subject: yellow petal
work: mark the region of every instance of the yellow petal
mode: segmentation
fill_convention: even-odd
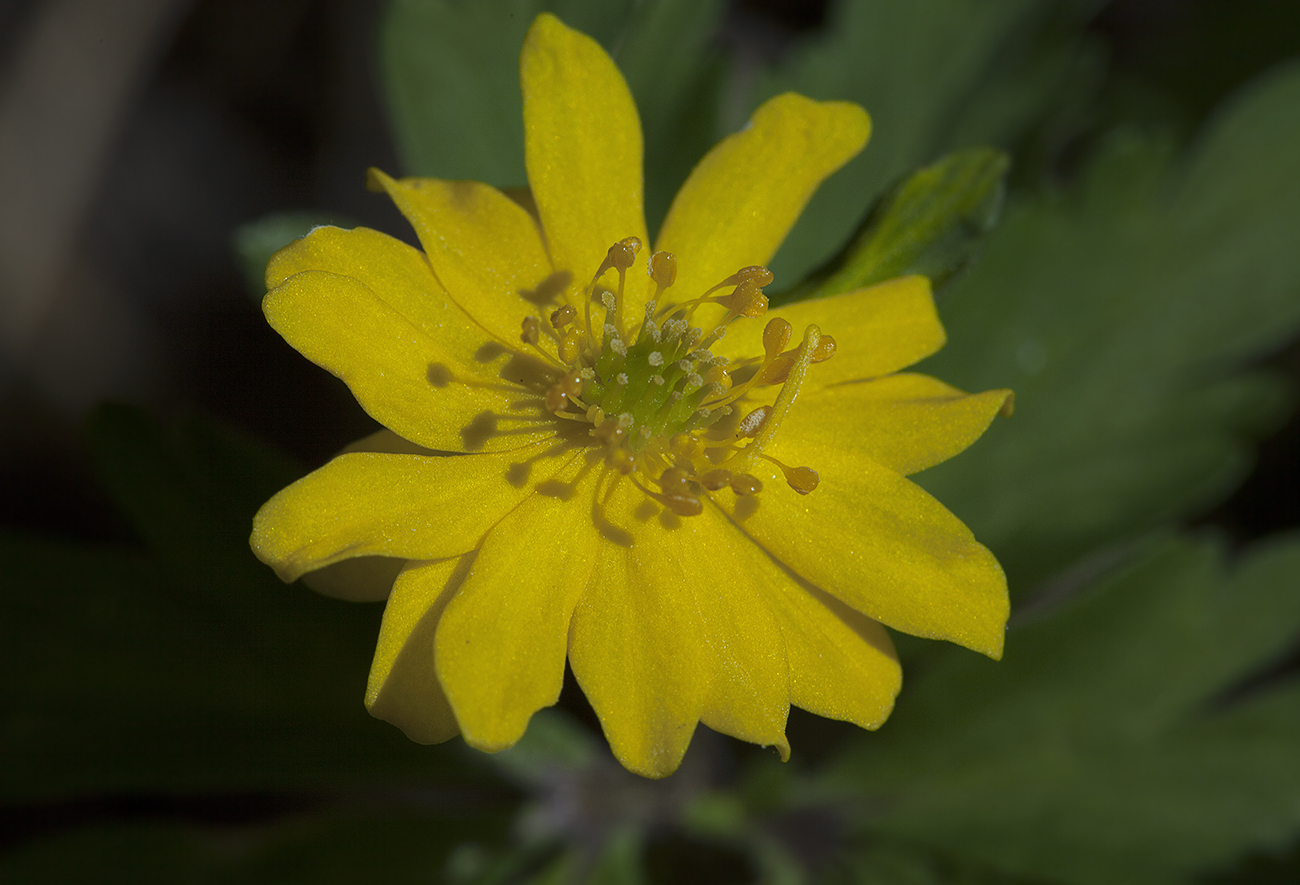
[[[371,178],[381,184],[415,229],[436,276],[453,300],[499,341],[518,348],[523,318],[558,305],[558,294],[565,289],[569,281],[553,275],[537,226],[525,210],[492,186],[475,182],[409,178],[398,181],[372,168]]]
[[[890,638],[882,626],[821,591],[789,575],[768,558],[756,559],[756,564],[767,563],[780,574],[763,584],[764,596],[779,622],[790,666],[790,691],[792,704],[820,716],[853,723],[868,730],[878,728],[889,715],[901,686],[902,672]]]
[[[659,536],[665,558],[671,556],[675,544],[681,557],[689,559],[696,582],[690,585],[702,616],[708,644],[715,657],[714,677],[701,714],[701,722],[714,730],[752,743],[775,747],[785,762],[791,753],[785,730],[791,698],[791,678],[783,631],[764,593],[753,562],[756,558],[775,568],[769,557],[713,507],[706,507],[705,512],[691,521],[692,537],[689,546],[669,532]]]
[[[746,566],[746,555],[762,552],[710,507],[701,515],[684,519],[658,512],[630,482],[622,482],[604,506],[604,517],[627,534],[622,543],[605,543],[593,583],[574,611],[569,658],[575,676],[595,710],[617,759],[628,769],[648,777],[665,777],[678,767],[698,721],[744,740],[776,746],[784,759],[790,754],[784,731],[789,702],[787,667],[780,630]]]
[[[706,642],[703,620],[694,605],[683,574],[690,565],[677,557],[665,557],[663,547],[635,543],[629,547],[606,544],[590,591],[585,593],[574,612],[569,661],[579,685],[597,713],[614,755],[630,770],[647,777],[663,777],[677,770],[708,698],[714,671],[714,657]]]
[[[841,451],[838,458],[815,463],[821,482],[811,494],[799,495],[787,486],[778,468],[761,459],[752,470],[765,486],[762,494],[742,499],[723,491],[713,499],[736,519],[741,528],[797,574],[862,613],[893,628],[922,637],[950,640],[996,658],[1000,658],[1009,606],[1005,578],[998,563],[959,520],[919,487],[860,453]],[[787,463],[804,464],[797,454],[780,449],[778,436],[772,455]]]
[[[995,390],[969,395],[925,375],[898,374],[859,383],[850,383],[802,392],[780,429],[781,449],[811,466],[823,461],[825,452],[835,459],[843,448],[856,448],[890,470],[907,475],[945,461],[967,448],[983,433],[1011,396],[1010,390]]]
[[[284,581],[291,581],[308,571],[348,558],[373,555],[427,560],[459,555],[475,548],[493,525],[532,492],[535,482],[546,480],[563,462],[544,456],[544,445],[519,452],[503,454],[429,457],[363,453],[344,454],[276,494],[255,515],[251,545],[260,559],[273,567]],[[529,465],[536,461],[535,476],[529,476]]]
[[[838,347],[831,358],[810,368],[803,388],[809,391],[832,384],[890,374],[938,351],[947,339],[936,312],[928,279],[912,275],[833,297],[805,301],[780,307],[758,321],[735,320],[728,328],[727,335],[711,349],[734,360],[763,354],[762,333],[766,323],[777,316],[788,320],[794,328],[794,341],[798,343],[806,326],[816,323],[823,335],[832,335]]]
[[[592,483],[589,477],[568,485],[552,479],[517,507],[488,534],[459,591],[447,606],[437,631],[435,659],[439,680],[448,696],[467,744],[494,753],[513,745],[522,736],[533,713],[557,702],[563,681],[569,624],[575,603],[589,581],[598,543],[591,519]]]
[[[554,268],[573,272],[578,288],[587,285],[614,243],[632,235],[648,245],[643,209],[642,138],[636,107],[623,77],[603,49],[591,38],[567,27],[554,16],[544,13],[535,20],[525,41],[520,62],[524,117],[526,168]],[[634,270],[628,274],[629,304],[624,315],[638,322],[648,277]]]
[[[483,336],[468,314],[458,308],[432,273],[425,257],[420,251],[388,235],[365,228],[349,230],[322,225],[274,254],[267,266],[266,281],[268,290],[274,290],[295,275],[308,271],[320,271],[354,280],[369,290],[386,305],[422,331],[441,340],[458,356],[466,369],[490,379],[494,374],[474,355],[483,342]]]
[[[677,195],[657,240],[655,248],[672,252],[679,257],[679,275],[672,291],[680,299],[696,297],[742,267],[767,264],[819,184],[861,150],[870,135],[870,119],[860,106],[843,102],[817,102],[791,92],[766,101],[743,130],[718,143],[700,162]]]
[[[322,271],[305,271],[290,277],[266,296],[262,306],[269,322],[298,352],[342,379],[366,411],[387,428],[426,448],[447,451],[501,451],[520,447],[541,438],[546,415],[540,394],[551,376],[548,367],[528,356],[514,353],[492,341],[445,297],[436,311],[442,320],[413,318],[389,301],[403,287],[397,282],[380,292],[352,278]],[[430,300],[436,283],[428,273]],[[394,269],[394,280],[400,282],[402,267]]]
[[[437,678],[434,663],[434,644],[436,629],[444,609],[463,579],[466,565],[473,559],[472,554],[464,557],[408,565],[397,579],[385,610],[367,687],[366,704],[372,715],[398,726],[414,742],[429,744],[448,740],[459,732],[451,707]]]

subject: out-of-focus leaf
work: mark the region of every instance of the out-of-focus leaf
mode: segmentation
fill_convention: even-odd
[[[861,741],[828,775],[829,784],[852,783],[867,799],[864,834],[870,839],[954,857],[997,871],[1054,882],[1158,885],[1227,863],[1246,850],[1288,845],[1300,827],[1300,682],[1293,676],[1240,695],[1234,688],[1264,672],[1286,654],[1300,636],[1300,537],[1292,535],[1256,547],[1232,565],[1219,544],[1184,540],[1161,541],[1136,564],[1010,634],[1006,659],[997,664],[954,649],[932,660],[903,694],[889,726]]]
[[[289,594],[281,587],[279,594],[266,592],[280,585],[252,555],[247,546],[254,512],[276,491],[303,475],[307,470],[265,445],[194,413],[164,424],[138,408],[107,404],[90,418],[88,436],[97,478],[140,537],[173,568],[175,576],[229,606],[247,605],[250,613],[267,613],[266,606]]]
[[[1250,439],[1267,431],[1285,411],[1289,391],[1274,375],[1241,368],[1278,348],[1300,330],[1300,150],[1300,66],[1290,65],[1248,89],[1207,128],[1193,154],[1172,167],[1163,144],[1130,134],[1113,139],[1070,196],[1021,201],[1009,208],[978,264],[948,291],[940,309],[951,340],[922,370],[969,389],[1013,387],[1017,414],[996,424],[969,452],[916,478],[956,512],[1003,561],[1015,589],[1024,589],[1089,550],[1205,507],[1233,489],[1252,463]]]
[[[939,162],[915,172],[882,197],[842,255],[825,271],[814,275],[789,293],[772,298],[774,305],[809,297],[827,297],[908,274],[929,276],[936,290],[973,262],[996,223],[1003,202],[1009,158],[1002,152],[976,148],[953,153]]]
[[[815,196],[770,267],[780,285],[795,283],[834,254],[847,240],[862,214],[891,182],[950,151],[973,144],[1007,147],[1031,126],[1039,125],[1048,111],[1063,106],[1061,96],[1072,94],[1079,71],[1093,78],[1095,50],[1083,38],[1083,28],[1099,4],[1094,0],[1001,0],[850,0],[833,6],[834,18],[818,37],[797,50],[780,67],[758,79],[753,101],[726,123],[735,129],[759,100],[789,89],[820,100],[850,100],[864,106],[873,117],[873,136],[865,151],[831,179]]]
[[[353,226],[349,221],[332,214],[318,212],[303,211],[271,214],[237,227],[232,236],[233,249],[251,295],[259,299],[266,293],[265,272],[268,261],[275,252],[310,232],[314,227],[331,224],[348,227]]]
[[[10,804],[73,794],[217,789],[242,790],[329,787],[399,778],[408,784],[467,779],[497,783],[486,766],[456,743],[438,748],[419,747],[365,712],[361,698],[380,615],[379,607],[341,603],[277,581],[246,546],[253,513],[264,499],[301,472],[283,458],[226,428],[195,417],[164,425],[133,409],[119,407],[101,411],[91,423],[97,470],[109,492],[150,550],[82,546],[15,535],[0,535],[0,582],[9,596],[0,641],[21,667],[6,668],[0,679],[7,701],[0,741],[4,758],[24,760],[0,774],[0,792]]]
[[[720,0],[610,0],[598,4],[579,0],[509,0],[482,4],[453,0],[393,0],[381,29],[380,52],[387,103],[405,173],[452,179],[474,179],[500,186],[524,185],[522,110],[518,81],[518,56],[526,31],[536,15],[546,10],[601,42],[624,71],[639,107],[647,140],[647,208],[652,231],[662,217],[677,186],[714,139],[716,114],[713,97],[720,72],[703,51],[723,9]]]
[[[525,735],[515,746],[492,756],[492,761],[512,779],[527,785],[543,784],[605,760],[605,755],[595,743],[591,734],[558,711],[542,710],[534,716]]]
[[[404,174],[478,180],[504,187],[524,184],[522,121],[517,68],[518,52],[531,19],[541,7],[537,0],[514,0],[496,3],[459,3],[452,0],[393,0],[380,27],[379,56],[388,111]]]
[[[498,808],[480,808],[458,796],[432,792],[424,796],[406,795],[384,805],[326,807],[320,810],[288,816],[269,823],[216,826],[155,821],[79,829],[37,840],[0,856],[0,880],[16,883],[131,883],[135,885],[202,883],[206,885],[271,885],[382,882],[388,885],[442,881],[449,855],[460,840],[492,838],[507,825]]]

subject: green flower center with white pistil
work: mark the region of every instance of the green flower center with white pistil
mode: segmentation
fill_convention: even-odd
[[[738,496],[759,494],[762,483],[749,472],[758,457],[778,465],[792,489],[804,495],[816,489],[819,477],[810,467],[788,467],[763,451],[793,404],[809,366],[831,357],[836,342],[810,325],[797,349],[786,350],[793,332],[789,321],[772,319],[763,332],[764,355],[732,363],[709,349],[725,335],[732,320],[763,317],[768,305],[761,288],[772,281],[772,273],[762,266],[744,267],[695,299],[664,303],[664,292],[675,283],[677,261],[671,253],[655,252],[646,265],[656,289],[634,334],[628,334],[622,312],[627,271],[633,266],[642,243],[632,236],[613,245],[588,288],[584,317],[571,305],[562,306],[545,319],[526,317],[521,338],[565,371],[546,392],[546,408],[559,419],[587,423],[593,443],[603,447],[606,463],[677,515],[688,516],[702,512],[701,494],[730,488]],[[782,385],[774,403],[757,407],[740,416],[746,396],[760,387]],[[691,324],[698,308],[708,303],[726,307],[726,316],[709,329]],[[618,271],[617,291],[599,282],[611,270]],[[603,311],[603,322],[593,322],[592,307]]]

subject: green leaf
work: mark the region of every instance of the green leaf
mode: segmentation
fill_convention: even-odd
[[[232,234],[232,245],[236,259],[245,278],[249,293],[259,300],[266,292],[265,276],[266,266],[273,254],[296,239],[304,236],[317,226],[332,225],[351,227],[351,222],[336,215],[320,212],[301,211],[297,212],[274,213],[238,226]]]
[[[379,55],[389,115],[403,171],[408,174],[484,181],[501,187],[524,184],[523,141],[517,61],[524,34],[541,4],[533,0],[487,3],[454,2],[450,0],[393,0],[380,26]]]
[[[1300,536],[1290,535],[1254,548],[1232,565],[1219,543],[1175,539],[1159,543],[1134,565],[1010,632],[1005,661],[991,662],[954,649],[936,658],[908,685],[888,726],[863,740],[826,776],[829,784],[852,782],[871,808],[863,833],[885,844],[918,847],[1004,873],[1066,883],[1156,883],[1181,881],[1196,872],[1224,865],[1246,850],[1285,846],[1300,828],[1300,754],[1300,682],[1292,675],[1243,694],[1236,687],[1276,665],[1300,636]]]
[[[250,590],[278,585],[247,547],[254,513],[270,496],[305,473],[307,469],[260,442],[198,414],[187,414],[165,425],[139,408],[107,404],[96,411],[88,424],[88,437],[97,478],[140,537],[173,568],[174,576],[227,605],[240,598],[259,611],[262,603]]]
[[[957,152],[905,178],[877,203],[844,253],[825,271],[814,275],[790,293],[772,298],[774,305],[807,297],[827,297],[909,274],[927,275],[937,290],[974,261],[996,223],[1005,195],[1004,179],[1010,160],[1005,154],[990,149],[976,148]]]
[[[87,546],[0,533],[0,585],[8,589],[0,641],[22,666],[6,668],[0,679],[7,701],[0,751],[24,764],[4,767],[0,791],[10,803],[82,793],[281,789],[378,783],[498,782],[487,765],[457,742],[437,748],[421,747],[367,714],[361,702],[381,609],[322,598],[299,585],[285,586],[254,558],[246,543],[253,513],[264,499],[301,473],[300,467],[240,434],[192,415],[167,426],[132,408],[103,409],[92,421],[92,447],[103,484],[150,549]]]
[[[1300,332],[1300,251],[1293,246],[1300,217],[1300,127],[1300,66],[1290,65],[1249,88],[1208,127],[1193,152],[1171,165],[1169,148],[1159,141],[1129,133],[1113,137],[1071,193],[1013,202],[978,264],[946,293],[940,309],[951,340],[920,369],[969,390],[1010,386],[1016,391],[1016,414],[994,425],[970,451],[916,478],[961,517],[1004,563],[1014,589],[1023,590],[1089,551],[1207,507],[1226,495],[1248,471],[1254,454],[1250,440],[1268,431],[1286,413],[1291,391],[1272,373],[1244,369]]]
[[[1006,0],[994,3],[975,0],[850,0],[833,6],[835,16],[822,33],[793,52],[778,68],[759,77],[751,100],[737,107],[726,123],[736,129],[761,100],[789,89],[819,100],[849,100],[864,106],[873,118],[873,134],[866,149],[818,191],[770,266],[782,285],[798,281],[837,252],[848,239],[862,214],[893,181],[953,150],[977,143],[1006,148],[1050,114],[1070,107],[1079,90],[1077,79],[1095,80],[1095,52],[1083,37],[1084,27],[1099,4],[1093,0]]]

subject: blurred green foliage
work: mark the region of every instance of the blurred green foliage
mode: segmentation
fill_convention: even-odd
[[[940,307],[951,341],[921,369],[970,390],[1007,385],[1016,391],[1016,415],[995,425],[970,451],[918,478],[999,554],[1017,590],[1025,590],[1091,550],[1208,507],[1239,483],[1253,462],[1250,441],[1277,424],[1292,397],[1284,383],[1256,363],[1295,337],[1300,325],[1300,251],[1294,248],[1300,214],[1300,66],[1290,65],[1255,83],[1219,114],[1184,155],[1176,157],[1167,143],[1128,131],[1111,133],[1070,191],[1026,196],[1012,203],[980,263],[947,293]]]
[[[1283,847],[1300,825],[1300,679],[1290,673],[1243,693],[1240,686],[1280,663],[1300,633],[1300,536],[1263,543],[1231,563],[1221,543],[1175,539],[1158,541],[1122,571],[1046,612],[1025,611],[1002,663],[951,652],[931,661],[904,693],[888,727],[863,739],[820,777],[874,807],[857,822],[867,842],[969,860],[982,867],[1039,881],[1147,885],[1188,880],[1196,871],[1226,864],[1245,848]]]
[[[975,261],[998,220],[1005,195],[1005,178],[1009,163],[1006,153],[985,148],[961,150],[913,173],[878,200],[843,253],[825,267],[812,274],[790,292],[772,296],[773,306],[810,297],[829,297],[905,275],[918,274],[928,277],[935,289],[940,289]]]
[[[190,414],[166,420],[124,406],[101,409],[86,430],[99,481],[138,543],[94,546],[16,533],[0,534],[0,584],[10,590],[0,640],[16,664],[6,667],[0,791],[18,835],[0,859],[2,882],[644,882],[1121,883],[1295,881],[1300,875],[1300,697],[1291,653],[1300,635],[1300,540],[1292,534],[1234,552],[1213,535],[1181,535],[1180,525],[1226,497],[1250,469],[1254,443],[1285,415],[1294,391],[1261,363],[1300,329],[1300,67],[1284,64],[1235,95],[1187,146],[1163,133],[1111,126],[1090,132],[1060,178],[1062,144],[1116,111],[1102,51],[1083,28],[1101,4],[1088,0],[845,0],[829,24],[774,61],[720,50],[721,0],[497,0],[393,0],[381,27],[379,61],[403,173],[524,183],[516,56],[532,16],[546,8],[602,41],[626,72],[647,132],[647,208],[653,230],[692,163],[766,97],[784,89],[862,102],[874,116],[873,144],[816,196],[773,268],[791,297],[826,295],[905,271],[936,276],[951,343],[922,369],[966,388],[1014,387],[1018,406],[967,453],[918,477],[1004,561],[1019,605],[1002,663],[938,644],[901,644],[909,677],[895,715],[878,734],[832,728],[823,746],[795,746],[791,764],[701,732],[678,775],[650,783],[621,770],[578,710],[539,715],[520,746],[491,758],[452,744],[423,748],[365,714],[361,699],[380,612],[281,585],[246,547],[252,513],[306,467],[215,421]],[[236,247],[254,281],[267,255],[323,218],[281,214],[241,229]]]

